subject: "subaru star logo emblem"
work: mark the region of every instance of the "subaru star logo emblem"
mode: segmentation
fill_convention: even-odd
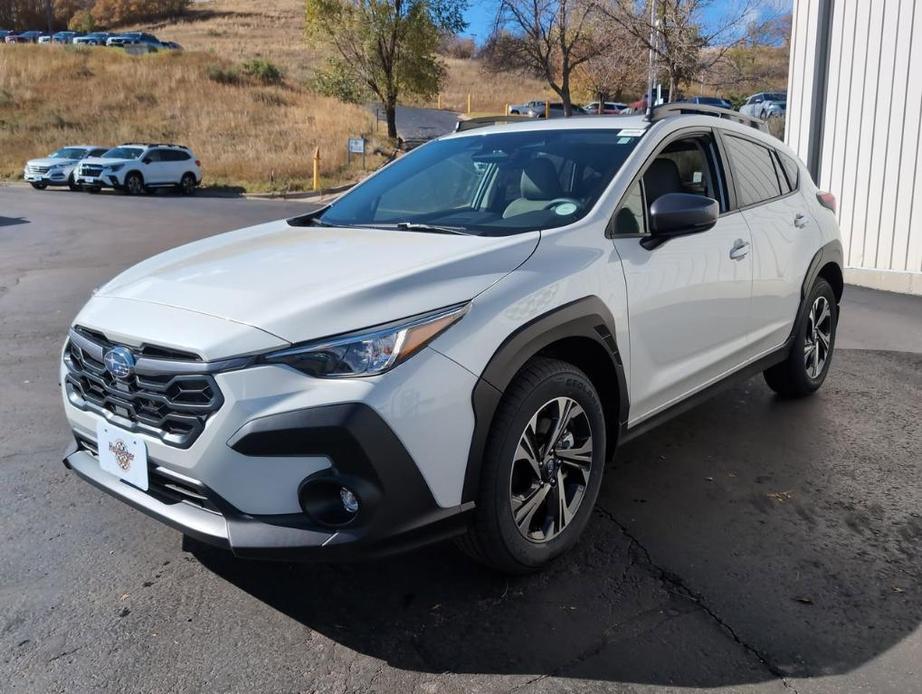
[[[133,373],[135,364],[135,360],[131,352],[127,349],[123,347],[115,347],[104,354],[104,361],[106,368],[111,375],[120,380],[127,380]]]

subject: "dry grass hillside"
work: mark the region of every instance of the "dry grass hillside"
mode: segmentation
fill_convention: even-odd
[[[188,50],[204,51],[233,60],[260,58],[271,61],[283,69],[290,80],[303,83],[310,79],[314,66],[322,55],[307,43],[304,37],[304,1],[299,0],[209,0],[194,5],[187,16],[174,22],[149,24],[137,27],[155,33],[165,40],[177,41]],[[473,110],[479,112],[501,112],[506,103],[518,103],[547,95],[547,88],[543,82],[510,73],[484,74],[480,61],[445,58],[447,73],[441,101],[442,108],[464,112],[467,107],[467,94],[471,93]],[[416,104],[436,107],[436,100]]]
[[[347,178],[345,144],[348,136],[373,130],[373,119],[365,109],[314,95],[296,84],[261,85],[245,78],[238,84],[224,84],[214,79],[235,72],[235,63],[207,52],[163,53],[135,58],[116,50],[0,45],[0,177],[18,176],[26,159],[45,155],[64,144],[106,144],[143,140],[178,142],[189,145],[202,160],[209,184],[244,185],[248,190],[304,188],[310,176],[314,147],[322,146],[322,170],[327,184]]]
[[[322,54],[308,45],[304,37],[303,0],[208,0],[194,3],[188,14],[179,20],[125,28],[146,30],[183,45],[185,52],[134,57],[117,50],[65,47],[0,45],[0,178],[19,177],[26,159],[45,155],[64,144],[111,144],[132,140],[178,141],[192,148],[203,161],[208,184],[243,186],[249,190],[282,190],[308,187],[313,149],[321,145],[324,185],[354,178],[356,172],[346,170],[346,137],[375,131],[374,118],[364,108],[313,94],[307,84]],[[447,76],[441,99],[442,108],[464,112],[470,92],[474,112],[501,112],[507,103],[517,103],[549,94],[541,82],[509,74],[484,74],[479,61],[446,58]],[[266,85],[250,78],[238,79],[244,62],[255,59],[268,61],[282,69],[283,83]],[[438,100],[416,104],[435,107]],[[369,168],[378,160],[369,156]]]

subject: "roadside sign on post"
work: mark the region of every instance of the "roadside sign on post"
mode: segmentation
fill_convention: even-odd
[[[351,156],[354,154],[362,154],[362,162],[363,170],[365,167],[365,145],[366,141],[363,135],[359,137],[352,137],[348,138],[347,149],[347,154],[349,162],[351,163]]]

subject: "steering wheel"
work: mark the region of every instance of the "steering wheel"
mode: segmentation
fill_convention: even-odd
[[[565,213],[566,214],[571,214],[577,210],[582,204],[576,199],[565,197],[559,197],[561,198],[556,198],[548,202],[543,208],[543,210],[551,210],[566,204],[572,205],[574,208],[573,210]]]

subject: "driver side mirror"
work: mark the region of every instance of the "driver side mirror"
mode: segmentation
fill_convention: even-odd
[[[668,193],[657,198],[650,207],[649,216],[650,236],[643,239],[640,244],[647,250],[652,250],[671,238],[705,231],[716,225],[719,215],[719,202],[705,196],[682,193]]]

